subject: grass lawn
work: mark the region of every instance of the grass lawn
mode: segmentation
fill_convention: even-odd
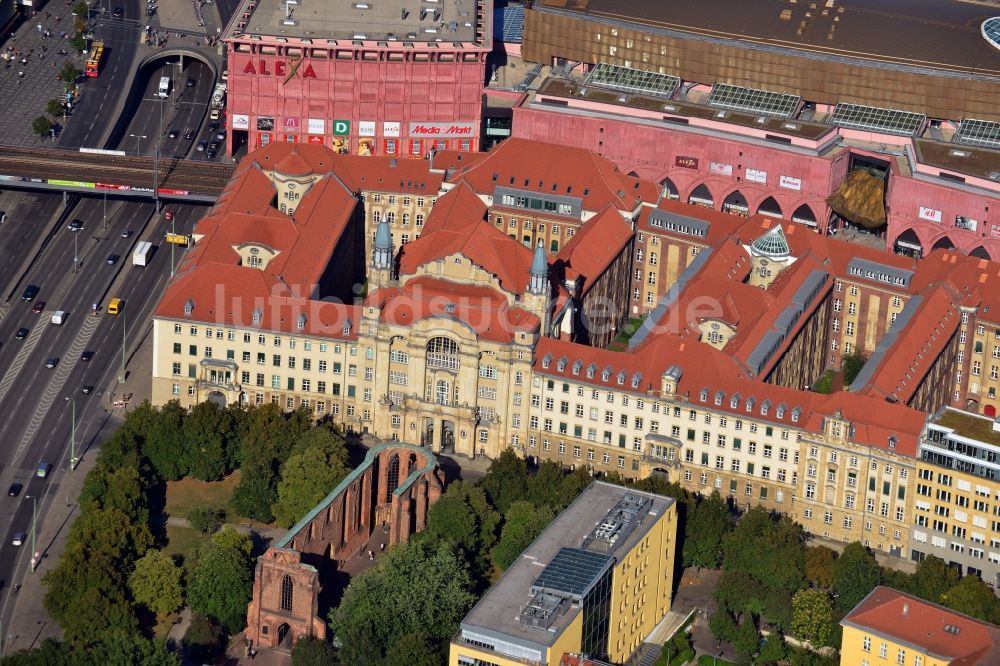
[[[735,664],[718,658],[714,658],[709,655],[703,655],[699,657],[698,666],[736,666]]]
[[[167,545],[161,550],[168,555],[179,555],[184,558],[202,545],[207,543],[211,540],[209,535],[204,535],[194,528],[167,525],[165,528],[167,537]]]
[[[187,478],[167,483],[165,511],[168,515],[185,518],[192,509],[201,506],[210,506],[222,508],[226,513],[226,522],[236,522],[238,518],[231,502],[233,492],[240,480],[240,471],[238,470],[222,480],[217,482],[205,482],[191,478]]]

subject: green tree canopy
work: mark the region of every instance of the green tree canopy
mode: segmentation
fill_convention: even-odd
[[[189,472],[189,453],[184,432],[184,421],[186,417],[186,411],[177,400],[171,400],[158,410],[145,403],[138,408],[152,410],[152,416],[147,415],[144,419],[146,423],[146,430],[143,442],[143,452],[150,464],[163,479],[169,481],[180,479]]]
[[[83,512],[77,519],[70,530],[69,539],[76,543],[86,544],[89,551],[108,555],[115,564],[127,571],[131,569],[132,563],[153,545],[153,537],[148,527],[144,524],[133,523],[127,514],[116,508],[96,509]]]
[[[193,610],[210,618],[222,625],[228,633],[233,634],[241,630],[245,624],[246,608],[251,596],[253,577],[250,561],[246,554],[234,548],[222,547],[213,544],[199,554],[192,568],[187,591],[188,603]]]
[[[228,525],[212,536],[212,543],[216,546],[224,548],[231,548],[243,553],[248,559],[251,555],[253,546],[253,539],[249,533],[241,531],[230,525]]]
[[[326,428],[316,428],[302,435],[295,450],[281,466],[281,479],[277,487],[277,500],[271,509],[280,527],[290,527],[333,490],[340,481],[348,475],[347,450],[342,440]]]
[[[382,664],[389,650],[409,634],[423,633],[429,642],[445,643],[453,636],[461,619],[475,600],[469,573],[453,549],[443,542],[435,546],[420,540],[390,550],[375,567],[351,580],[339,606],[330,612],[330,625],[341,646],[340,655],[342,662],[358,666]],[[401,600],[414,600],[412,604]]]
[[[187,513],[187,519],[190,526],[203,534],[211,534],[217,531],[223,523],[225,519],[225,513],[224,509],[218,507],[201,505],[193,508]]]
[[[834,562],[832,580],[836,606],[843,612],[849,611],[880,583],[881,577],[881,569],[870,552],[859,542],[852,542],[846,546],[844,550]]]
[[[499,539],[492,553],[493,564],[500,569],[506,569],[515,561],[520,554],[545,528],[553,519],[555,514],[550,507],[537,508],[529,502],[522,500],[516,500],[510,504],[504,518],[504,522]]]
[[[129,587],[135,600],[155,613],[167,613],[175,611],[183,605],[183,590],[181,580],[182,571],[170,556],[159,550],[150,549],[143,557],[136,561],[134,570],[129,578]]]
[[[737,627],[732,643],[738,654],[745,659],[752,657],[758,650],[760,637],[753,619],[748,612],[746,613]]]
[[[528,494],[529,480],[526,462],[514,452],[513,448],[506,448],[499,457],[493,460],[485,476],[477,483],[485,492],[490,502],[498,512],[505,514],[512,503],[525,498]]]
[[[50,99],[46,104],[46,113],[51,116],[55,117],[61,115],[64,110],[64,104],[63,100],[57,99]]]
[[[311,637],[303,636],[296,641],[292,649],[291,658],[292,666],[338,666],[336,650],[331,644],[323,640]]]
[[[32,128],[33,132],[43,138],[48,135],[53,127],[53,121],[46,116],[37,116],[32,122]]]
[[[192,477],[205,481],[216,481],[222,479],[230,470],[230,455],[227,448],[231,426],[229,413],[211,401],[204,401],[194,406],[183,422],[183,433],[185,441],[185,448],[188,453],[188,467]]]
[[[210,661],[222,653],[226,645],[226,636],[221,626],[200,613],[193,613],[190,623],[181,642],[188,655],[193,659],[203,662]]]
[[[914,573],[907,580],[908,584],[905,589],[916,596],[934,603],[940,603],[943,595],[959,582],[960,576],[956,570],[948,566],[941,558],[932,555],[927,557],[919,563]]]
[[[1000,602],[994,593],[982,580],[975,576],[967,575],[941,596],[941,603],[951,609],[994,624],[1000,623]]]
[[[480,488],[463,480],[451,484],[443,495],[429,509],[425,528],[417,538],[434,543],[440,543],[459,550],[467,562],[472,566],[474,575],[478,577],[484,575],[488,567],[487,556],[496,539],[495,534],[500,518],[487,501],[485,492]]]
[[[730,529],[730,514],[725,502],[717,490],[695,505],[690,505],[685,528],[685,537],[683,547],[683,561],[686,566],[708,567],[713,568],[718,566],[721,560],[723,539]]]
[[[813,588],[809,588],[798,591],[792,598],[792,608],[791,631],[796,637],[809,642],[816,647],[829,645],[832,633],[833,615],[833,608],[828,595],[825,591]]]
[[[384,666],[439,666],[448,661],[443,649],[421,633],[412,633],[403,636],[393,645],[389,647]]]

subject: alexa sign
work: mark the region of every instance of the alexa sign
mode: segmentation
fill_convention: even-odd
[[[315,71],[310,63],[303,64],[301,60],[295,60],[290,62],[282,60],[277,60],[270,62],[262,58],[258,62],[256,68],[253,60],[248,60],[244,68],[243,73],[256,75],[291,76],[297,75],[303,78],[317,78]]]

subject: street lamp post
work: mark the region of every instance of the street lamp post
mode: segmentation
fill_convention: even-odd
[[[107,213],[107,190],[104,190],[103,195],[103,229],[107,229],[108,224]]]
[[[130,138],[136,138],[137,151],[136,149],[137,155],[141,156],[140,145],[140,140],[149,138],[147,135],[141,135],[129,133]]]
[[[37,511],[37,496],[33,495],[28,495],[25,499],[31,499],[33,503],[32,513],[31,536],[32,549],[31,568],[32,572],[36,569],[38,562],[36,547],[36,533]]]
[[[64,399],[71,403],[71,450],[70,467],[71,471],[75,470],[78,463],[78,459],[76,455],[75,444],[75,397],[67,397]]]

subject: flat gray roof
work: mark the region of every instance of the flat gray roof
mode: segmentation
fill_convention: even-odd
[[[653,523],[674,503],[674,499],[596,480],[549,525],[506,571],[473,608],[461,623],[462,630],[498,638],[517,646],[551,646],[580,609],[575,607],[557,617],[547,630],[524,627],[519,621],[520,612],[532,600],[531,587],[564,548],[584,549],[619,560],[622,553],[628,552],[644,537]],[[606,518],[609,513],[626,495],[650,499],[648,511],[636,518],[636,527],[609,550],[600,547],[601,543],[585,547],[584,542]]]
[[[258,0],[243,33],[251,35],[323,39],[382,41],[395,37],[398,41],[421,42],[476,42],[477,4],[484,0],[298,0],[298,4],[277,0]],[[240,14],[246,3],[242,3],[235,14]]]

